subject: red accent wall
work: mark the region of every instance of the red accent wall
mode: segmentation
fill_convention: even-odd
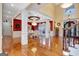
[[[21,29],[22,24],[21,20],[15,19],[13,21],[13,31],[21,31],[22,27]]]
[[[49,21],[50,23],[50,30],[53,31],[53,21]]]

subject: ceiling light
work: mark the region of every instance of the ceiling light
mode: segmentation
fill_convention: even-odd
[[[71,6],[73,4],[71,3],[65,3],[61,4],[62,9],[63,8],[67,8]]]
[[[12,12],[8,11],[9,14]]]
[[[12,8],[14,5],[15,4],[11,4]]]
[[[40,19],[39,17],[35,16],[31,16],[27,18],[31,20],[32,20],[32,25],[35,26],[37,25],[36,21]]]
[[[37,24],[37,23],[33,21],[32,24],[34,26],[38,25]]]
[[[9,16],[5,16],[8,18],[9,18]]]

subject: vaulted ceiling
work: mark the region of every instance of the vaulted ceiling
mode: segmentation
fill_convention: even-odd
[[[42,4],[38,3],[33,4],[29,3],[4,3],[2,8],[3,10],[3,14],[2,18],[3,16],[3,21],[7,20],[11,21],[14,16],[23,9],[26,8],[26,11],[28,9],[34,11],[35,13],[35,11],[39,12],[37,11],[44,13],[45,15],[47,11],[48,12],[47,15],[50,16],[49,13],[52,11],[48,11],[51,9],[49,9],[44,12],[45,8],[44,10],[42,9],[43,7],[48,8],[49,6],[49,8],[54,6],[51,6],[55,4],[51,4],[45,3],[47,4],[43,3]],[[47,7],[47,5],[48,5],[48,6]],[[52,14],[53,14],[53,13],[52,12]]]
[[[55,15],[55,7],[60,5],[60,3],[33,3],[35,4],[31,3],[4,3],[3,6],[3,21],[7,20],[11,21],[14,16],[19,12],[25,8],[27,9],[25,10],[31,10],[35,12],[38,12],[44,15],[46,15],[53,18]]]

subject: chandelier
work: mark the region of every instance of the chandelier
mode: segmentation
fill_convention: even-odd
[[[37,20],[41,19],[37,16],[31,16],[27,18],[30,19],[32,21],[32,25],[35,26],[37,25]]]
[[[67,8],[71,6],[72,5],[74,4],[71,3],[65,3],[61,4],[62,9],[63,8]]]

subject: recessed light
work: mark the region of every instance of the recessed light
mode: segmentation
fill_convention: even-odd
[[[32,25],[36,26],[37,24],[37,23],[33,21],[32,24]]]
[[[71,3],[65,3],[61,4],[62,9],[63,8],[67,8],[71,6],[73,4]]]
[[[9,18],[9,16],[5,16],[8,18]]]
[[[15,4],[11,4],[12,8],[14,5]]]
[[[9,14],[12,12],[8,11]]]

